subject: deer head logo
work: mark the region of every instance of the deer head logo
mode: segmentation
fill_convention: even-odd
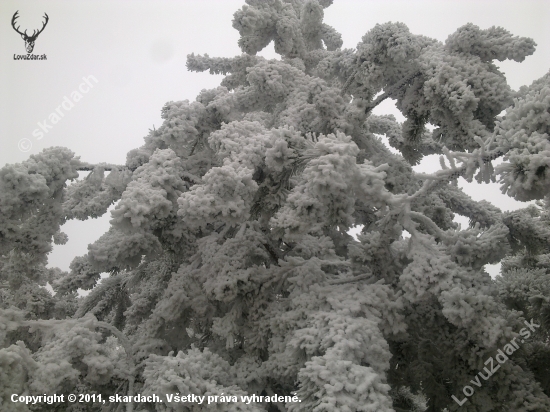
[[[27,35],[27,30],[24,32],[19,31],[19,26],[15,27],[16,21],[18,17],[18,10],[17,12],[13,15],[12,22],[12,26],[17,33],[19,33],[25,42],[25,46],[27,53],[32,53],[34,47],[35,41],[39,34],[43,31],[47,24],[49,19],[48,15],[44,12],[45,21],[42,27],[39,31],[34,30],[31,36]]]

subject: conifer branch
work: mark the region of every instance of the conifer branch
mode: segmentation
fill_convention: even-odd
[[[406,85],[414,79],[422,74],[420,71],[418,71],[409,76],[406,77],[399,82],[389,87],[388,90],[381,95],[377,97],[374,101],[367,105],[365,109],[365,113],[367,114],[373,110],[377,106],[385,100],[393,95],[396,91],[400,89]]]

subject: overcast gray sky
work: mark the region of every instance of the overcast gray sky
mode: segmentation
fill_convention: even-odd
[[[148,129],[161,125],[160,110],[166,102],[195,98],[201,89],[217,87],[222,76],[186,72],[186,55],[193,52],[213,56],[230,57],[241,53],[237,45],[238,33],[231,25],[233,13],[245,3],[231,0],[137,1],[2,1],[0,5],[0,166],[20,162],[50,146],[67,146],[85,161],[124,164],[127,151],[141,145]],[[544,75],[550,68],[550,1],[546,0],[459,0],[336,0],[325,12],[325,21],[342,33],[345,47],[353,48],[375,24],[390,21],[403,21],[413,33],[426,35],[443,41],[460,26],[471,22],[485,29],[494,25],[504,27],[515,35],[532,37],[538,45],[536,52],[522,63],[509,62],[497,63],[506,74],[511,87],[516,89]],[[68,245],[56,246],[50,257],[50,265],[67,270],[72,257],[86,253],[88,245],[106,231],[110,215],[100,219],[68,222],[63,229],[69,236]],[[19,10],[18,25],[30,32],[41,27],[44,13],[49,15],[48,25],[35,41],[34,55],[46,54],[48,60],[34,61],[14,60],[14,54],[26,54],[23,41],[10,25],[13,14]],[[487,199],[506,211],[521,206],[501,194],[496,185],[465,185],[465,190],[476,199]],[[83,96],[70,110],[60,109],[63,114],[58,123],[43,131],[40,126],[75,90]],[[400,117],[390,100],[377,108],[376,113],[392,113]],[[416,169],[424,171],[437,169],[439,162],[429,159]],[[271,58],[276,57],[270,45],[262,55]],[[82,87],[84,77],[92,86]]]

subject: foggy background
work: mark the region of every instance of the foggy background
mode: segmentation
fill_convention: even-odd
[[[242,53],[237,45],[238,33],[232,26],[233,13],[244,5],[244,1],[223,0],[147,1],[8,1],[0,2],[0,168],[8,163],[18,163],[50,146],[68,147],[86,162],[124,164],[127,152],[142,145],[148,130],[161,125],[160,110],[167,101],[193,100],[201,90],[218,86],[223,76],[188,72],[185,65],[187,53],[206,54],[216,57],[232,57]],[[543,76],[550,69],[550,0],[479,0],[475,1],[425,0],[335,0],[334,4],[325,10],[325,22],[342,34],[345,48],[355,48],[361,37],[377,23],[396,21],[404,22],[413,34],[421,34],[443,41],[460,26],[471,22],[485,29],[495,25],[504,27],[514,35],[532,37],[537,44],[537,51],[522,63],[494,61],[508,77],[508,82],[514,90]],[[107,230],[110,218],[109,212],[101,218],[69,222],[61,228],[70,237],[67,245],[55,246],[49,257],[49,266],[67,270],[73,258],[87,253],[87,247]],[[465,191],[476,200],[487,199],[504,211],[526,206],[501,194],[498,184],[483,185],[467,184],[462,180]],[[18,25],[29,34],[42,26],[44,11],[49,17],[49,23],[36,40],[33,54],[47,54],[47,60],[37,61],[14,60],[14,55],[26,54],[24,42],[11,26],[12,15],[19,10]],[[92,75],[98,82],[91,81],[92,87],[55,125],[47,119],[84,81]],[[440,169],[437,157],[429,156],[414,170],[428,172]],[[401,122],[402,117],[390,99],[373,110],[377,114],[393,113]],[[34,132],[45,119],[52,127],[40,140]],[[272,44],[259,55],[276,59]],[[494,277],[499,267],[487,267]],[[464,226],[466,219],[457,219]]]

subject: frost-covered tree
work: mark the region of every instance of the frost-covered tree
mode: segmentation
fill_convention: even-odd
[[[127,411],[263,411],[316,412],[465,411],[550,411],[550,74],[514,92],[493,61],[511,59],[520,62],[535,51],[535,43],[496,26],[485,30],[468,23],[442,42],[411,33],[403,23],[385,23],[369,30],[354,49],[343,49],[340,33],[323,22],[323,12],[331,0],[248,0],[233,20],[243,54],[233,58],[213,58],[206,55],[188,55],[188,69],[225,75],[218,89],[203,90],[194,101],[168,102],[162,109],[163,125],[146,136],[144,145],[128,153],[126,165],[89,165],[65,148],[50,148],[24,162],[0,169],[0,404],[3,411],[78,410],[79,405],[29,407],[9,400],[10,394],[79,393],[110,395],[186,394],[226,396],[296,394],[302,402],[188,404],[127,402]],[[50,244],[67,242],[59,227],[67,220],[101,217],[114,202],[110,230],[90,246],[87,255],[75,258],[68,273],[46,267]],[[474,202],[456,185],[459,177],[482,183],[500,181],[503,192],[520,201],[538,200],[538,204],[506,214],[489,202]],[[512,340],[530,318],[542,326],[494,373],[489,372],[462,407],[454,401],[486,365],[485,361]],[[431,175],[413,173],[412,166],[431,153],[441,155],[441,170]],[[394,99],[407,121],[399,124],[393,116],[374,115],[371,110],[386,98]],[[483,266],[503,261],[502,276],[492,281]],[[272,42],[281,59],[267,60],[256,54]],[[113,411],[122,405],[95,403],[84,410]],[[471,225],[464,230],[452,221],[456,214],[467,217]],[[347,233],[355,226],[363,227],[356,240]],[[384,136],[401,155],[393,154],[379,136]],[[78,288],[92,291],[85,299],[77,296]],[[52,297],[42,286],[49,282],[56,292]],[[77,181],[78,171],[88,170],[87,178]],[[98,283],[102,272],[110,276]]]

